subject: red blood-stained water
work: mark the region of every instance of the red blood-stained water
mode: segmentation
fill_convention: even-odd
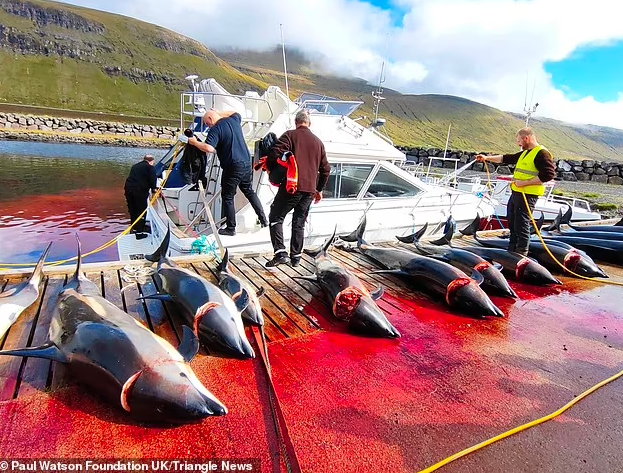
[[[35,143],[0,142],[0,161],[2,165],[0,176],[0,263],[26,263],[36,261],[49,241],[54,242],[47,261],[55,261],[72,257],[76,255],[76,244],[75,233],[79,234],[84,254],[111,240],[128,226],[129,220],[123,189],[124,182],[131,165],[139,160],[146,150],[94,146]],[[118,259],[117,249],[115,245],[103,251],[85,258],[85,262],[105,261]],[[153,151],[154,156],[159,156],[164,151]]]

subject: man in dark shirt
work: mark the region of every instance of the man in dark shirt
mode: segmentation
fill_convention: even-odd
[[[298,183],[296,192],[292,194],[288,193],[286,183],[281,184],[272,204],[269,216],[271,241],[275,252],[274,258],[265,264],[268,269],[288,262],[288,254],[284,246],[283,227],[283,222],[287,214],[294,209],[292,220],[292,233],[290,245],[290,261],[292,266],[297,266],[300,262],[303,248],[305,223],[312,201],[317,204],[322,198],[322,192],[328,180],[330,173],[330,168],[322,141],[312,133],[309,127],[311,123],[308,111],[299,111],[295,118],[296,129],[286,131],[279,139],[271,151],[272,157],[277,160],[285,153],[289,151],[294,154],[298,169]]]
[[[221,187],[222,209],[222,218],[226,217],[226,227],[219,229],[219,234],[229,236],[236,235],[236,221],[234,199],[238,187],[250,203],[258,217],[262,227],[268,226],[268,222],[260,201],[252,187],[251,155],[245,142],[241,124],[241,115],[235,112],[221,112],[212,109],[205,114],[203,118],[204,123],[210,128],[205,144],[193,137],[188,139],[188,143],[207,153],[212,153],[216,152],[222,169]]]
[[[156,176],[154,168],[155,161],[152,155],[147,154],[142,161],[133,165],[125,182],[124,190],[131,221],[135,222],[138,218],[147,208],[147,202],[150,188],[154,193],[156,190]],[[141,239],[147,237],[145,221],[145,216],[143,216],[132,229],[132,233],[137,233],[136,238]]]
[[[524,255],[528,254],[529,246],[531,221],[522,193],[526,197],[531,213],[539,197],[545,194],[544,183],[553,179],[556,174],[555,168],[551,153],[546,149],[538,144],[536,136],[531,128],[525,127],[518,131],[516,136],[518,144],[523,151],[513,154],[487,156],[477,155],[476,159],[480,162],[489,161],[495,163],[513,164],[516,166],[511,186],[512,192],[507,205],[507,219],[510,232],[510,238],[508,250]]]

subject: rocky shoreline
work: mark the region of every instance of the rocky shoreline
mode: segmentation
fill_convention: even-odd
[[[623,163],[589,160],[574,161],[570,160],[556,160],[557,180],[576,182],[577,181],[588,181],[602,184],[623,185]],[[459,151],[452,150],[446,152],[446,158],[453,161],[443,161],[444,150],[433,148],[399,147],[397,148],[406,153],[408,161],[425,166],[429,165],[433,168],[441,168],[454,169],[456,163],[458,167],[475,159],[477,152]],[[489,172],[501,175],[508,175],[512,174],[514,166],[510,165],[487,163]],[[474,171],[485,171],[485,163],[474,163],[470,169]]]
[[[0,140],[15,140],[108,145],[120,146],[166,148],[173,145],[180,130],[173,127],[98,121],[94,120],[29,115],[10,113],[0,113]]]

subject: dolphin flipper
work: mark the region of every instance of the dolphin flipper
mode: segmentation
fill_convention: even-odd
[[[186,362],[190,362],[197,354],[199,350],[200,346],[199,340],[193,331],[187,326],[183,324],[182,329],[183,333],[181,342],[178,347],[178,351],[182,356]]]
[[[262,286],[257,290],[256,295],[259,299],[261,297],[265,294],[265,288]]]
[[[504,267],[500,264],[494,261],[492,262],[492,266],[496,269],[500,271],[502,271]]]
[[[479,285],[481,285],[484,280],[484,276],[478,271],[474,270],[473,272],[472,270],[471,278]]]
[[[374,274],[388,274],[395,275],[406,276],[409,274],[399,269],[384,269],[382,270],[376,270],[371,272]]]
[[[6,355],[28,357],[41,358],[59,362],[62,363],[67,363],[68,359],[66,357],[54,343],[49,342],[39,347],[34,347],[11,350],[0,351],[0,355]]]
[[[14,294],[24,286],[27,284],[23,283],[22,283],[17,286],[5,291],[1,293],[0,294],[0,298],[3,298],[8,297]]]
[[[314,274],[315,275],[303,276],[296,276],[292,278],[296,280],[298,279],[305,280],[314,283],[318,284],[318,280],[316,275]]]
[[[377,300],[381,298],[382,297],[384,293],[384,289],[382,286],[378,286],[378,288],[372,292],[371,291],[371,296],[373,300]]]
[[[169,302],[174,302],[174,301],[171,295],[167,294],[163,294],[155,293],[157,294],[146,295],[138,297],[136,300],[144,300],[151,299],[164,301]]]
[[[235,298],[234,302],[239,312],[243,312],[247,307],[250,301],[250,297],[248,292],[246,289],[242,289],[242,290],[239,296]]]

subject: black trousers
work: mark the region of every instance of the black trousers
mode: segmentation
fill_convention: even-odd
[[[131,221],[134,222],[147,208],[148,191],[140,189],[125,188],[125,195]],[[145,216],[133,227],[133,232],[136,233],[145,231]]]
[[[532,224],[529,214],[526,207],[522,193],[513,190],[510,198],[507,204],[507,218],[510,231],[510,240],[508,250],[524,255],[528,254],[530,238],[530,231]],[[527,194],[525,194],[531,212],[533,211],[539,196]]]
[[[221,189],[222,207],[221,218],[226,218],[227,222],[226,224],[228,229],[235,230],[236,226],[235,209],[234,200],[238,187],[250,203],[259,219],[261,223],[268,223],[260,201],[252,187],[252,170],[250,164],[244,164],[242,165],[237,165],[223,169],[221,180]]]
[[[304,242],[304,234],[305,224],[309,211],[311,205],[314,199],[314,193],[298,192],[294,194],[290,194],[285,190],[285,186],[281,186],[278,191],[272,204],[269,215],[270,232],[272,245],[277,256],[280,253],[287,253],[284,245],[283,226],[283,222],[286,216],[290,211],[294,210],[292,221],[292,234],[290,244],[290,258],[297,258],[301,256]]]

